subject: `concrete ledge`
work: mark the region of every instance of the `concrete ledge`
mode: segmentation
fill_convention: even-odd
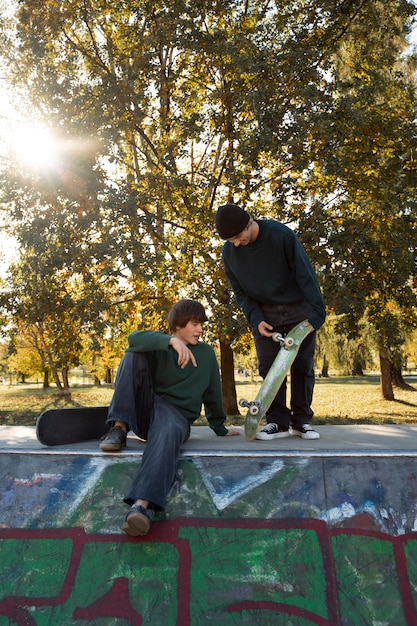
[[[196,426],[191,428],[191,436],[182,449],[182,457],[205,456],[275,456],[284,457],[373,456],[403,456],[412,457],[417,456],[417,424],[405,425],[365,425],[315,426],[316,430],[320,433],[320,439],[311,441],[294,436],[270,441],[246,441],[242,427],[240,437],[216,437],[208,426]],[[137,457],[142,455],[145,445],[133,435],[129,435],[127,448],[120,453],[103,453],[98,447],[98,441],[91,441],[72,445],[47,447],[40,444],[36,437],[35,427],[27,426],[0,426],[0,454],[4,453],[59,454],[72,455]]]

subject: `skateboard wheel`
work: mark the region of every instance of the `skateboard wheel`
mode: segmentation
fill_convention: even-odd
[[[242,399],[239,400],[239,405],[242,407],[248,407],[249,403],[247,400],[242,398]]]
[[[259,414],[259,406],[255,405],[251,405],[249,409],[249,413],[253,416],[255,416]]]
[[[293,346],[294,344],[294,339],[290,337],[289,337],[284,340],[284,347],[288,348]]]
[[[273,341],[278,343],[279,342],[283,342],[285,341],[283,337],[277,332],[274,332],[272,336]]]

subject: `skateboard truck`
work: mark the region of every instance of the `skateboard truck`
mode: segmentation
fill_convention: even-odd
[[[242,407],[248,408],[249,412],[252,416],[255,416],[259,414],[262,410],[262,408],[261,403],[255,400],[253,401],[249,401],[243,398],[239,400],[239,405]]]
[[[286,337],[288,338],[283,337],[280,333],[276,332],[272,335],[273,342],[274,341],[280,343],[281,347],[283,347],[288,350],[290,348],[294,345],[294,339],[291,337]]]

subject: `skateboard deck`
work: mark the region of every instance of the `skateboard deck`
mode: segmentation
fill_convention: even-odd
[[[315,329],[305,320],[290,330],[288,334],[284,337],[280,336],[279,333],[274,333],[272,339],[280,343],[281,347],[253,402],[241,399],[239,403],[242,406],[247,408],[247,412],[245,420],[245,436],[250,441],[254,439],[261,419],[269,408],[275,396],[286,377],[297,355],[300,345],[307,335],[311,333]]]
[[[36,435],[40,443],[44,445],[50,446],[72,444],[92,440],[98,440],[107,433],[110,427],[106,422],[108,411],[108,406],[103,407],[87,407],[73,408],[51,409],[44,411],[38,418],[36,424]]]

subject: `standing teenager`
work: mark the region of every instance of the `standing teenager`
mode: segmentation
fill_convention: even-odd
[[[266,414],[266,425],[258,431],[256,438],[263,440],[286,437],[293,434],[305,439],[319,439],[319,434],[310,426],[313,415],[311,407],[315,380],[314,369],[314,357],[316,341],[316,331],[325,322],[325,307],[316,275],[304,249],[293,231],[283,224],[274,220],[254,220],[247,211],[235,204],[227,204],[219,207],[216,216],[217,233],[226,241],[222,250],[225,272],[238,303],[246,317],[253,333],[261,377],[265,378],[280,348],[279,344],[271,339],[273,333],[278,332],[284,335],[297,324],[307,319],[315,330],[303,341],[291,369],[291,394],[290,407],[287,406],[287,385],[285,380]]]

